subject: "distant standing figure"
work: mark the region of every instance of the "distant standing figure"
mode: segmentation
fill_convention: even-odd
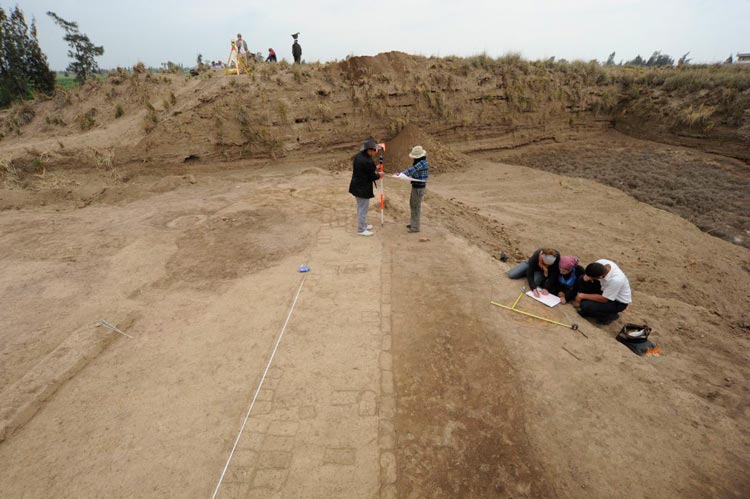
[[[239,54],[244,54],[248,53],[248,47],[246,42],[242,37],[242,35],[238,33],[237,38],[235,43]]]
[[[619,318],[619,313],[625,310],[632,301],[632,295],[629,280],[616,263],[606,259],[601,259],[588,265],[585,269],[584,281],[589,282],[597,281],[601,286],[601,293],[587,293],[579,292],[576,297],[576,302],[580,303],[579,314],[584,317],[590,317],[596,319],[597,323],[604,325],[608,324]]]
[[[369,206],[369,200],[374,197],[373,188],[373,182],[381,178],[381,174],[376,171],[376,166],[373,159],[377,153],[378,145],[374,140],[368,139],[363,145],[361,151],[354,156],[352,177],[350,182],[349,191],[356,199],[357,214],[357,231],[359,235],[366,236],[370,236],[374,233],[371,232],[372,226],[366,223],[366,219]]]
[[[427,159],[427,151],[420,145],[414,146],[408,156],[413,159],[413,165],[401,173],[418,181],[411,181],[412,188],[410,198],[410,223],[406,226],[408,232],[415,233],[420,231],[421,205],[427,183],[429,172],[429,165]]]
[[[239,58],[241,58],[246,65],[248,62],[248,47],[246,41],[242,37],[242,35],[238,33],[235,43]]]
[[[292,51],[295,64],[301,64],[301,60],[302,50],[301,46],[298,41],[299,32],[292,35],[294,41],[292,47]]]
[[[268,51],[268,55],[266,59],[266,62],[277,62],[277,57],[275,52],[273,48],[269,48]]]

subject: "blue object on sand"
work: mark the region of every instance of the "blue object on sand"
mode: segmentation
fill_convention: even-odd
[[[306,265],[300,265],[298,269],[299,272],[303,273],[308,272],[310,271],[310,267]]]

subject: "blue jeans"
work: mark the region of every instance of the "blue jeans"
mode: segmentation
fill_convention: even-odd
[[[521,279],[526,277],[528,271],[529,265],[528,261],[524,261],[515,266],[508,271],[509,278],[514,279]],[[534,288],[542,287],[545,281],[545,277],[542,271],[536,271],[534,274]]]

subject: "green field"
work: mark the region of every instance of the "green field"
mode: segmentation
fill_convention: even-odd
[[[65,74],[61,74],[57,73],[56,76],[56,85],[65,89],[75,88],[79,85],[75,78],[75,76],[71,74],[67,76]],[[107,76],[102,74],[97,74],[96,79],[100,80],[104,80]]]

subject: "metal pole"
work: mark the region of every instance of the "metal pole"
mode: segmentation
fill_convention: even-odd
[[[379,157],[379,163],[378,170],[380,174],[380,208],[381,228],[384,224],[384,173],[383,152],[387,149],[384,143],[378,144],[381,151]]]
[[[380,181],[380,212],[381,226],[385,225],[384,224],[384,180],[383,176],[384,174],[383,169],[383,165],[381,162],[380,167],[381,178]]]

